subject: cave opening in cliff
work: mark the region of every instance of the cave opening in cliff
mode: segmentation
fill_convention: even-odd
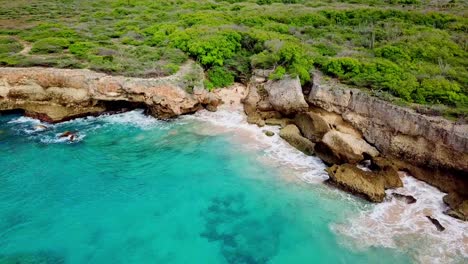
[[[148,107],[145,103],[141,102],[131,102],[123,100],[118,100],[116,101],[102,101],[100,102],[104,107],[106,109],[106,113],[110,113],[110,114],[127,112],[132,110],[139,109],[143,109],[146,114],[148,111]]]
[[[0,116],[5,115],[24,115],[25,113],[26,112],[22,109],[9,109],[7,110],[1,110],[0,112]]]

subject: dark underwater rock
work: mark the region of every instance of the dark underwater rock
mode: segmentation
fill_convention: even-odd
[[[406,195],[398,193],[392,193],[393,197],[394,197],[399,200],[406,202],[408,204],[412,204],[417,202],[417,199],[410,195]]]
[[[444,228],[441,223],[436,219],[430,216],[426,216],[429,220],[430,221],[432,222],[437,229],[437,230],[441,232],[445,230],[445,226]]]

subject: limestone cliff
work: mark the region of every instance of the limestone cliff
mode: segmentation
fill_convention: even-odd
[[[112,76],[87,70],[78,70],[43,68],[0,68],[0,110],[13,110],[20,109],[25,111],[27,115],[33,116],[49,122],[59,122],[80,116],[100,114],[119,105],[128,106],[142,106],[147,108],[149,113],[156,117],[167,118],[195,111],[203,106],[209,106],[214,110],[220,101],[216,95],[207,92],[203,87],[203,70],[193,62],[189,62],[183,65],[177,74],[167,77],[147,79],[118,76]]]
[[[268,71],[257,71],[250,81],[248,94],[244,101],[244,109],[248,117],[248,122],[262,126],[266,124],[281,125],[284,131],[289,127],[293,136],[283,136],[291,145],[308,154],[313,153],[335,169],[329,170],[330,182],[341,188],[361,195],[373,201],[381,201],[385,195],[382,189],[402,187],[397,171],[407,171],[415,177],[439,188],[455,197],[460,197],[460,203],[447,203],[453,209],[451,214],[461,219],[466,219],[466,212],[463,201],[468,195],[468,125],[450,121],[443,118],[419,114],[411,109],[395,105],[372,96],[360,89],[355,89],[328,78],[323,78],[320,72],[315,72],[311,89],[298,89],[299,80],[288,77],[280,81],[274,82],[267,80]],[[300,97],[306,97],[308,108],[301,103]],[[388,179],[397,184],[379,185],[381,181],[385,183]],[[370,166],[364,171],[360,168],[370,161]],[[373,196],[378,188],[379,194],[378,199]],[[362,188],[367,184],[373,188]]]
[[[383,154],[409,164],[400,164],[402,168],[410,171],[413,175],[434,185],[447,192],[454,191],[468,195],[468,124],[458,124],[440,117],[422,115],[411,109],[395,105],[372,96],[359,89],[352,89],[332,80],[325,80],[320,73],[315,72],[313,82],[313,86],[307,98],[308,102],[312,105],[340,115],[345,120],[362,133],[365,140],[376,147]]]

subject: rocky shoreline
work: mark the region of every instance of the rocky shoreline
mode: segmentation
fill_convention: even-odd
[[[446,214],[468,221],[468,125],[458,124],[444,119],[419,114],[412,110],[394,105],[371,96],[358,89],[351,89],[333,80],[326,79],[318,72],[314,73],[313,85],[310,90],[303,90],[298,79],[288,77],[278,81],[267,80],[268,71],[255,71],[246,91],[235,88],[238,94],[235,101],[230,99],[236,92],[230,93],[219,91],[209,92],[203,88],[203,70],[190,60],[174,75],[160,78],[146,79],[107,75],[86,70],[73,70],[42,68],[0,68],[0,111],[24,110],[25,115],[53,123],[84,116],[123,111],[139,107],[145,108],[148,114],[160,118],[168,118],[191,113],[204,108],[214,112],[221,103],[232,104],[242,98],[248,122],[259,126],[272,125],[281,126],[280,136],[293,146],[308,155],[317,155],[328,165],[329,183],[340,188],[356,194],[372,202],[382,202],[386,195],[385,190],[404,186],[397,172],[405,171],[449,194],[443,200],[450,208]]]
[[[434,186],[449,194],[443,199],[450,208],[446,213],[451,216],[468,221],[468,125],[455,123],[440,117],[422,115],[408,108],[400,107],[374,97],[361,90],[351,88],[322,76],[320,72],[314,72],[313,85],[310,90],[303,90],[297,78],[286,78],[280,81],[268,80],[269,71],[256,71],[249,85],[249,92],[244,101],[245,112],[248,116],[248,122],[259,126],[270,125],[281,125],[280,136],[305,154],[319,156],[328,166],[329,182],[333,185],[363,197],[371,202],[382,202],[386,195],[385,190],[401,187],[402,183],[398,175],[399,171],[409,172],[413,176]]]

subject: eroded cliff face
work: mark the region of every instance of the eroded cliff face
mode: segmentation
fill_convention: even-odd
[[[335,169],[329,170],[330,182],[339,187],[362,196],[372,201],[382,201],[385,194],[384,189],[400,187],[399,184],[382,185],[375,177],[381,177],[383,182],[388,178],[399,179],[397,171],[406,171],[415,177],[458,197],[461,202],[453,207],[452,215],[464,220],[468,214],[462,205],[468,195],[468,125],[455,123],[440,117],[433,117],[420,114],[410,109],[398,106],[371,96],[364,91],[350,88],[333,80],[323,78],[320,72],[315,72],[312,87],[305,96],[301,89],[293,88],[300,85],[297,79],[287,78],[279,82],[266,81],[268,73],[257,71],[251,80],[248,95],[244,102],[244,108],[249,122],[261,126],[270,124],[282,126],[283,138],[295,147],[309,155],[316,155]],[[298,97],[304,97],[309,105],[306,109],[302,104]],[[280,87],[294,87],[285,93]],[[363,182],[367,184],[369,188],[362,188]],[[359,169],[368,164],[367,170]],[[379,193],[379,199],[375,199],[375,193]],[[279,111],[285,108],[289,111]],[[270,96],[278,94],[282,96]]]
[[[468,196],[468,124],[458,124],[440,117],[433,117],[420,114],[411,109],[397,106],[369,95],[363,91],[356,89],[350,89],[334,81],[325,81],[320,73],[315,73],[314,78],[314,84],[307,98],[309,104],[339,115],[361,132],[365,140],[376,147],[383,154],[398,160],[402,168],[409,171],[416,177],[438,187],[445,192],[455,191]]]
[[[314,78],[314,84],[307,99],[309,103],[331,112],[338,113],[347,121],[360,131],[368,142],[374,145],[382,152],[410,162],[414,164],[437,168],[453,169],[468,172],[468,125],[455,123],[440,117],[433,117],[420,114],[408,108],[400,107],[371,96],[359,89],[351,89],[332,81],[325,82],[320,73],[315,73]]]
[[[127,106],[145,106],[151,115],[161,118],[167,118],[194,112],[204,106],[209,106],[213,111],[221,100],[215,94],[209,93],[203,88],[203,70],[193,62],[189,62],[183,65],[177,74],[167,77],[147,79],[112,76],[87,70],[77,70],[42,68],[0,68],[0,110],[24,110],[26,114],[50,122],[58,122],[81,116],[96,115],[107,111],[112,104]]]

